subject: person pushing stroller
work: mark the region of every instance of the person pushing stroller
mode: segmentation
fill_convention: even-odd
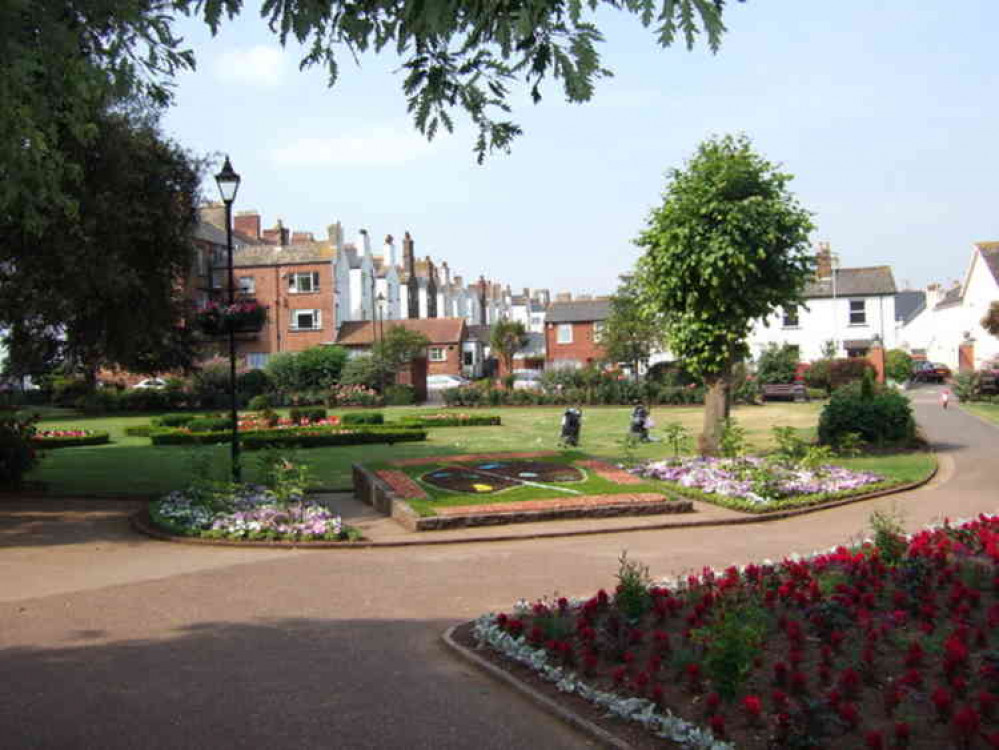
[[[561,423],[560,445],[574,447],[578,446],[581,428],[582,414],[578,408],[572,407],[565,410]]]
[[[634,438],[641,442],[652,442],[648,431],[655,425],[647,408],[642,403],[637,403],[634,408],[632,414],[629,429],[629,436]]]

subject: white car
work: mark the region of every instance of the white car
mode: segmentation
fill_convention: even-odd
[[[470,381],[462,377],[454,375],[448,375],[431,375],[427,377],[427,388],[431,391],[443,390],[453,388],[469,385]]]
[[[160,378],[148,378],[139,382],[133,386],[133,389],[164,389],[167,385],[166,381]]]

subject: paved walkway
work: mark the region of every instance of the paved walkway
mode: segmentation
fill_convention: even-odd
[[[507,608],[515,599],[555,593],[586,594],[612,583],[618,557],[623,549],[661,575],[829,546],[862,534],[872,508],[898,505],[911,528],[942,518],[999,510],[999,469],[994,448],[999,430],[954,408],[944,413],[935,402],[935,388],[913,392],[920,423],[940,450],[945,469],[933,484],[911,493],[758,526],[645,531],[571,538],[352,551],[269,551],[180,546],[134,537],[126,526],[129,508],[117,503],[50,501],[0,505],[0,744],[5,748],[508,748],[575,748],[588,742],[525,702],[444,654],[436,639],[446,626],[488,610]]]

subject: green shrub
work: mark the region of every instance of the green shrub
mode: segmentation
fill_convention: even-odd
[[[775,343],[770,343],[761,351],[756,364],[756,373],[758,381],[763,384],[789,384],[794,382],[798,363],[798,347],[793,345],[785,344],[779,346]]]
[[[126,427],[124,430],[125,435],[129,437],[149,437],[154,426],[150,424],[138,425]]]
[[[982,394],[979,393],[980,383],[980,375],[976,372],[959,372],[953,379],[952,386],[954,393],[961,402],[966,402],[978,400]]]
[[[274,396],[267,393],[261,393],[251,398],[248,403],[248,408],[253,411],[263,411],[274,408],[276,405]]]
[[[804,379],[807,386],[812,389],[822,391],[824,397],[828,395],[832,389],[830,376],[832,359],[821,359],[811,363],[804,373]]]
[[[0,419],[0,486],[7,488],[17,488],[21,486],[24,475],[34,467],[37,462],[37,455],[32,440],[35,430],[35,417],[24,418],[4,417]]]
[[[82,397],[87,396],[90,392],[86,382],[82,378],[72,377],[54,377],[51,382],[51,399],[54,404],[62,406],[74,406],[77,400]]]
[[[887,378],[898,383],[903,383],[907,381],[911,378],[913,362],[912,358],[906,351],[899,349],[893,349],[886,352],[885,357],[885,373]]]
[[[863,377],[865,371],[874,369],[872,364],[864,358],[855,357],[851,358],[834,359],[830,363],[829,381],[831,389],[835,390],[849,384],[860,381]]]
[[[876,392],[869,398],[864,398],[857,386],[849,386],[835,391],[821,413],[818,430],[820,442],[826,445],[836,445],[847,433],[857,433],[866,442],[881,445],[889,443],[910,443],[915,437],[915,423],[908,398],[892,388]]]
[[[399,421],[400,425],[417,426],[428,428],[432,427],[473,426],[496,426],[501,424],[501,417],[496,415],[470,415],[436,414],[404,417]]]
[[[269,447],[299,447],[303,448],[324,446],[351,445],[421,441],[426,439],[427,430],[407,427],[386,427],[370,426],[344,430],[333,427],[305,427],[285,429],[247,431],[239,433],[241,447],[251,450]],[[153,444],[159,446],[225,443],[231,441],[231,431],[219,431],[196,433],[177,430],[153,431],[150,436]]]
[[[290,419],[296,424],[309,423],[325,419],[327,415],[326,409],[321,407],[293,407],[290,411]]]
[[[393,406],[397,406],[410,405],[416,402],[415,390],[412,385],[398,384],[394,384],[386,387],[384,393],[384,401],[386,405]]]
[[[109,433],[101,431],[101,432],[94,431],[82,436],[46,436],[38,434],[33,436],[32,441],[37,447],[47,449],[106,444],[110,442]]]
[[[341,417],[341,423],[344,425],[379,425],[384,424],[384,415],[380,412],[356,412],[346,414]]]
[[[207,432],[227,430],[232,430],[232,420],[228,417],[202,417],[190,420],[185,424],[186,428],[192,432]]]
[[[155,427],[176,427],[185,426],[190,422],[200,416],[217,416],[215,415],[200,415],[185,413],[176,413],[172,414],[167,414],[155,417],[151,420],[151,424]]]
[[[243,398],[248,400],[267,393],[272,389],[273,385],[270,378],[264,370],[254,369],[245,372],[237,376],[237,391]]]

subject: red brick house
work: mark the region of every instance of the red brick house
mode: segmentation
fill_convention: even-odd
[[[341,325],[335,343],[354,352],[366,352],[370,350],[378,336],[394,327],[400,327],[423,334],[431,342],[427,349],[428,375],[462,375],[462,348],[468,333],[464,318],[437,318],[435,319],[409,319],[382,321],[347,321]]]
[[[605,353],[598,342],[601,328],[610,314],[610,301],[606,297],[589,300],[565,301],[554,301],[548,308],[545,325],[546,368],[580,368],[604,359]]]

